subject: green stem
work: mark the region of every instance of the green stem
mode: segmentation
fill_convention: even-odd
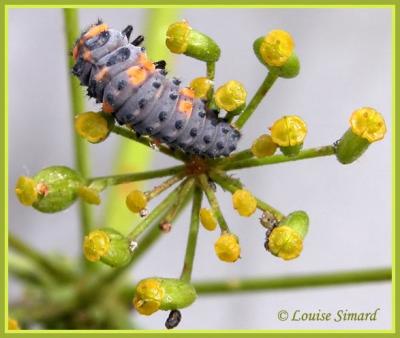
[[[88,179],[89,184],[95,183],[100,185],[107,186],[116,185],[138,181],[156,178],[173,175],[181,173],[185,168],[184,164],[180,166],[176,166],[163,169],[143,172],[127,174],[116,175],[97,177],[92,178]]]
[[[130,240],[136,240],[139,235],[143,233],[153,222],[162,217],[168,207],[178,198],[180,189],[181,189],[183,184],[184,184],[188,181],[186,180],[180,185],[163,200],[145,219],[136,225],[136,227],[126,236]],[[191,181],[193,179],[187,179]]]
[[[218,172],[218,173],[214,171],[210,173],[210,177],[224,189],[229,191],[233,193],[237,190],[242,188],[243,184],[237,179],[233,179],[223,173]],[[257,202],[257,208],[263,211],[267,211],[273,214],[278,221],[282,220],[285,216],[278,210],[265,202],[254,196]]]
[[[32,261],[56,278],[62,281],[72,281],[75,277],[71,271],[64,270],[61,266],[54,262],[50,260],[44,255],[28,245],[13,235],[9,233],[8,237],[9,245],[12,249],[24,256],[28,259]]]
[[[269,71],[265,79],[243,112],[239,117],[235,123],[235,126],[240,130],[251,116],[260,103],[274,83],[278,78],[278,72],[274,71]]]
[[[171,177],[165,181],[153,188],[151,191],[145,193],[148,201],[156,197],[163,192],[182,179],[183,176],[182,173]]]
[[[81,174],[85,178],[90,176],[90,168],[87,143],[84,139],[80,138],[78,134],[74,132],[75,162],[76,168]],[[76,40],[80,35],[78,19],[78,11],[75,9],[64,9],[65,30],[67,50],[71,50]],[[83,112],[85,110],[84,97],[81,87],[77,78],[70,75],[67,78],[69,79],[73,118],[78,114]],[[89,204],[79,201],[80,216],[81,224],[81,235],[82,241],[86,234],[90,232],[92,221],[92,215]],[[71,55],[68,61],[69,71],[75,63]],[[82,254],[82,259],[85,265],[87,261]]]
[[[215,75],[215,62],[207,62],[206,65],[207,76],[210,80],[214,81]]]
[[[210,186],[206,175],[203,174],[199,176],[199,181],[203,190],[205,193],[214,214],[217,219],[219,225],[222,232],[226,232],[229,233],[230,231],[228,226],[226,222],[220,209],[219,204],[214,192]]]
[[[360,283],[366,283],[384,281],[390,281],[392,276],[391,272],[391,268],[383,268],[379,269],[374,269],[345,272],[341,272],[293,276],[286,276],[274,278],[257,278],[238,280],[211,281],[197,282],[193,283],[198,294],[211,294],[251,292],[284,289],[319,287]]]
[[[221,166],[248,159],[253,157],[254,156],[250,148],[242,151],[232,154],[228,157],[220,159],[215,159],[211,161],[210,162],[211,165],[216,165]]]
[[[119,127],[121,126],[114,125],[112,131],[112,132],[116,134],[124,137],[152,148],[156,148],[161,152],[178,160],[185,161],[187,158],[185,154],[179,151],[173,151],[168,147],[164,145],[155,146],[154,142],[148,137],[144,137],[144,136],[139,137],[132,131],[124,127]]]
[[[259,159],[258,158],[254,158],[232,162],[228,161],[224,162],[227,163],[220,166],[225,170],[230,170],[247,168],[274,164],[300,160],[333,155],[335,154],[335,150],[334,146],[328,144],[328,146],[306,149],[301,151],[298,155],[290,157],[281,154],[277,155],[269,156]]]
[[[183,281],[190,282],[191,278],[196,247],[199,228],[199,214],[201,206],[202,196],[202,191],[197,185],[194,192],[192,211],[191,216],[191,220],[187,243],[183,269],[180,277]]]

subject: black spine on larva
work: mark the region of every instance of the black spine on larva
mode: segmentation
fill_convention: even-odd
[[[156,141],[161,142],[190,154],[213,158],[221,156],[225,157],[235,150],[237,143],[240,138],[240,132],[231,125],[218,117],[211,111],[207,111],[205,103],[181,90],[179,79],[167,79],[165,71],[159,62],[149,69],[143,64],[144,48],[128,42],[127,33],[111,29],[107,29],[92,37],[88,37],[85,31],[77,41],[74,49],[76,62],[71,72],[79,78],[82,85],[87,86],[88,95],[103,103],[103,111],[107,107],[119,124],[128,126],[141,135],[149,135]],[[132,73],[135,67],[141,70],[136,73]],[[146,76],[138,79],[139,74]]]

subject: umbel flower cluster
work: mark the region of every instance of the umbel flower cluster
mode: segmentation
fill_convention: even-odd
[[[348,128],[340,139],[327,146],[303,149],[307,131],[307,123],[298,115],[286,115],[271,123],[269,128],[255,139],[250,149],[234,152],[227,157],[209,158],[188,154],[156,142],[149,137],[137,135],[133,130],[116,125],[113,116],[106,112],[83,112],[75,118],[75,131],[83,138],[92,143],[104,142],[111,132],[146,145],[183,162],[184,164],[159,170],[112,176],[89,178],[83,177],[75,170],[62,166],[55,166],[44,169],[32,177],[21,176],[17,181],[15,191],[20,203],[46,213],[53,213],[66,209],[79,198],[86,203],[97,205],[101,204],[101,192],[110,186],[154,178],[168,177],[163,183],[147,191],[133,190],[127,194],[125,202],[128,209],[142,218],[127,235],[113,229],[112,223],[106,228],[91,229],[86,235],[82,244],[83,252],[87,260],[117,268],[108,278],[126,269],[142,246],[147,246],[162,233],[167,233],[172,229],[175,218],[188,202],[193,201],[185,256],[181,275],[176,278],[150,277],[137,283],[132,301],[134,307],[141,315],[150,315],[159,310],[170,311],[166,324],[167,329],[177,326],[181,318],[179,310],[192,304],[196,298],[196,291],[191,282],[191,277],[198,233],[201,224],[204,230],[216,232],[214,247],[216,257],[225,263],[234,263],[243,255],[239,237],[231,231],[220,207],[216,194],[218,186],[231,195],[233,209],[242,217],[251,217],[265,229],[265,239],[261,240],[267,253],[283,260],[297,259],[304,248],[304,242],[309,226],[309,217],[305,211],[297,210],[286,215],[249,191],[239,179],[233,178],[227,173],[232,170],[325,156],[335,156],[340,163],[349,164],[357,160],[373,142],[383,139],[386,129],[382,115],[373,108],[363,107],[354,110],[350,115]],[[220,55],[220,49],[214,40],[189,26],[187,21],[172,23],[167,32],[166,44],[171,52],[184,55],[203,61],[206,65],[206,76],[194,79],[188,87],[195,97],[204,101],[206,105],[238,130],[242,128],[275,82],[279,79],[288,79],[296,77],[300,70],[299,59],[295,52],[295,44],[291,35],[283,30],[274,30],[255,40],[253,45],[255,55],[265,68],[266,77],[253,97],[247,102],[247,92],[240,82],[232,79],[214,90],[214,77],[215,67]],[[148,206],[149,202],[168,190],[174,187],[159,204],[150,210]]]

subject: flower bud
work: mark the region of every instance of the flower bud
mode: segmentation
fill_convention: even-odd
[[[235,262],[240,256],[240,251],[241,251],[238,239],[236,235],[229,233],[223,233],[218,239],[215,243],[214,246],[215,251],[219,259],[225,262]]]
[[[248,191],[243,189],[237,189],[232,196],[233,207],[236,209],[241,216],[248,217],[252,215],[256,210],[257,206],[257,202],[253,195]]]
[[[130,248],[130,243],[128,239],[118,232],[112,229],[107,228],[103,228],[92,231],[84,238],[83,249],[85,257],[90,261],[93,262],[101,261],[106,264],[113,267],[121,267],[126,265],[130,262],[132,255]]]
[[[80,198],[82,198],[86,203],[90,204],[99,205],[101,202],[101,200],[99,192],[97,190],[90,187],[84,186],[82,186],[78,188],[77,192]]]
[[[194,90],[195,96],[197,98],[202,100],[206,100],[208,97],[210,93],[213,86],[213,81],[206,77],[200,77],[193,79],[190,84],[189,87]]]
[[[97,113],[93,112],[87,112],[79,114],[75,117],[75,129],[77,133],[91,143],[99,143],[103,141],[107,138],[111,131],[113,127],[114,123],[114,118],[109,114],[102,112]]]
[[[359,158],[364,153],[371,143],[383,139],[386,132],[386,125],[383,116],[373,108],[366,107],[355,110],[352,114],[350,120],[350,127],[338,142],[336,152],[337,159],[343,164],[348,164],[353,162]]]
[[[19,330],[21,329],[19,324],[18,321],[10,317],[8,317],[8,330]]]
[[[220,49],[216,43],[216,42],[206,35],[193,29],[190,26],[186,20],[171,24],[169,27],[166,34],[166,45],[171,52],[178,54],[184,54],[202,61],[209,62],[215,62],[219,59],[220,53]]]
[[[299,117],[295,115],[285,116],[275,122],[271,128],[271,135],[273,142],[277,144],[284,155],[288,156],[296,156],[302,148],[303,142],[307,133],[307,127],[304,121]]]
[[[277,147],[277,144],[273,142],[272,138],[269,134],[264,134],[257,138],[253,143],[251,147],[251,151],[255,157],[260,158],[273,155],[276,151]]]
[[[42,170],[32,178],[26,177],[20,177],[17,182],[15,191],[20,202],[25,205],[31,205],[36,209],[42,212],[49,213],[57,212],[67,208],[77,199],[77,191],[84,181],[80,175],[75,171],[67,167],[61,166],[52,166]]]
[[[126,199],[126,204],[129,209],[130,210],[134,213],[141,213],[146,208],[148,201],[146,195],[142,191],[136,190],[132,190],[128,195]]]
[[[259,54],[265,64],[278,67],[284,65],[292,54],[294,49],[294,40],[288,32],[281,30],[273,30],[263,37],[256,54]]]
[[[280,222],[279,226],[275,227],[270,234],[267,241],[268,249],[271,253],[285,260],[290,260],[298,257],[302,251],[303,247],[303,241],[308,231],[309,223],[308,215],[303,211],[295,211],[290,214]]]
[[[154,277],[142,280],[137,284],[135,296],[133,300],[133,305],[138,312],[143,315],[150,315],[159,310],[174,310],[184,308],[192,304],[195,300],[197,296],[195,289],[192,285],[179,279]]]
[[[200,213],[200,220],[203,226],[206,230],[212,231],[216,229],[217,223],[211,210],[205,208],[201,208]]]
[[[247,93],[244,87],[239,81],[231,80],[226,83],[217,89],[214,97],[216,105],[220,108],[228,112],[240,111],[243,106],[244,106],[246,101]]]

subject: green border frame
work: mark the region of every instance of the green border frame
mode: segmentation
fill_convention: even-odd
[[[395,109],[396,99],[400,94],[394,90],[399,87],[399,67],[396,67],[396,55],[400,55],[398,51],[400,34],[396,37],[396,21],[399,22],[399,0],[393,0],[352,0],[350,4],[347,0],[333,0],[328,2],[323,0],[293,0],[289,1],[269,0],[252,0],[244,4],[244,0],[188,0],[173,0],[166,3],[162,0],[154,0],[133,2],[132,0],[116,0],[112,6],[109,0],[87,0],[83,1],[71,0],[64,0],[62,5],[55,0],[30,1],[26,0],[4,0],[1,7],[0,22],[4,23],[1,28],[0,74],[4,74],[0,86],[0,104],[4,108],[1,123],[1,130],[0,147],[2,163],[0,167],[0,174],[3,180],[0,197],[1,205],[0,214],[1,220],[4,220],[4,229],[0,233],[0,248],[4,248],[4,256],[0,261],[0,295],[3,290],[2,301],[0,305],[0,337],[25,336],[36,336],[41,334],[48,338],[59,337],[63,335],[73,335],[79,337],[87,337],[91,334],[99,338],[110,337],[116,334],[125,337],[137,336],[157,337],[164,333],[174,337],[185,335],[206,335],[210,337],[221,337],[235,335],[235,337],[245,337],[250,334],[255,335],[267,335],[271,337],[300,336],[305,337],[311,334],[321,336],[337,337],[343,334],[359,337],[373,337],[400,336],[399,329],[400,317],[400,311],[396,311],[400,303],[400,294],[396,289],[396,282],[400,278],[399,260],[396,260],[396,249],[395,244],[400,232],[395,230],[398,222],[395,212],[395,203],[399,190],[399,180],[396,180],[395,169],[399,167],[399,145],[400,133],[396,134],[395,130],[400,130],[398,125],[400,120],[396,118]],[[225,330],[221,331],[213,330],[179,330],[175,331],[155,330],[53,330],[32,330],[10,331],[6,330],[8,313],[8,271],[7,266],[8,241],[6,240],[8,231],[8,144],[7,61],[7,12],[8,8],[64,8],[68,7],[81,8],[101,7],[106,8],[151,8],[156,7],[217,8],[327,8],[391,8],[392,14],[392,148],[392,219],[392,330]]]

